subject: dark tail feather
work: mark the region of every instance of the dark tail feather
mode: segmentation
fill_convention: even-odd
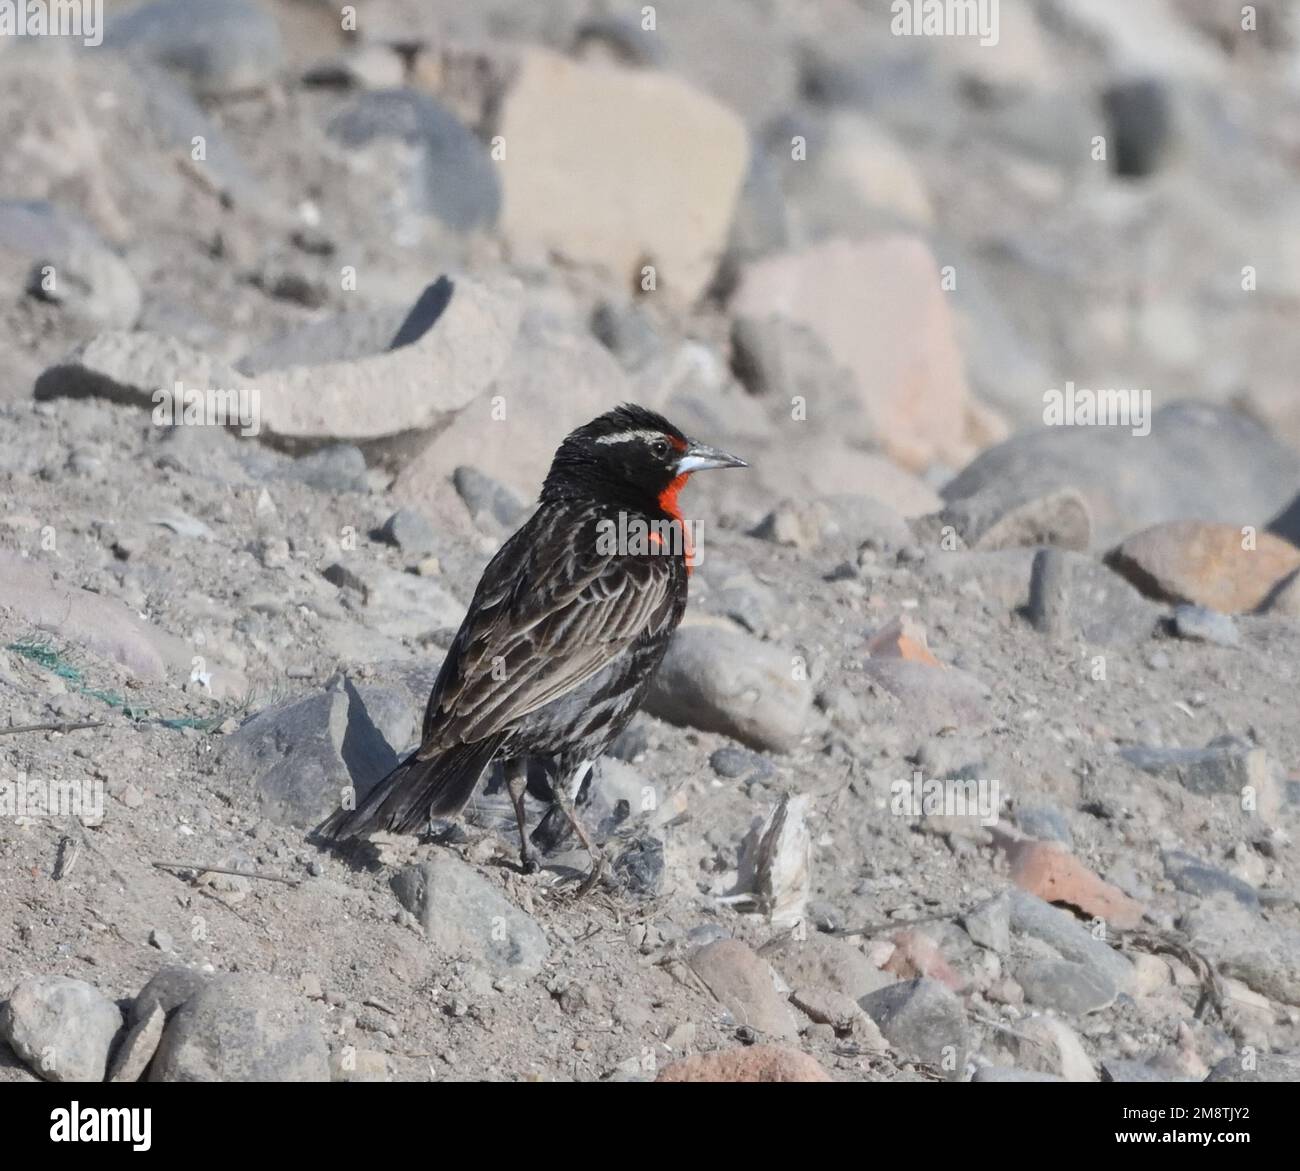
[[[407,833],[420,829],[431,817],[456,815],[466,805],[500,742],[500,737],[491,737],[474,743],[456,746],[434,757],[421,761],[417,752],[409,756],[373,787],[355,810],[339,809],[316,828],[315,835],[326,840],[342,840],[377,831]]]

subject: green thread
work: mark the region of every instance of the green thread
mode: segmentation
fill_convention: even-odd
[[[26,639],[6,644],[6,649],[26,658],[68,682],[76,693],[93,698],[121,712],[129,719],[138,723],[155,723],[173,730],[189,728],[202,731],[214,731],[226,717],[222,714],[204,718],[194,717],[165,717],[151,713],[148,708],[133,707],[122,694],[102,690],[88,686],[81,671],[64,659],[49,641]]]

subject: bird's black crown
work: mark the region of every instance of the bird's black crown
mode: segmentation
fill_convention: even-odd
[[[596,494],[614,504],[650,511],[656,508],[659,496],[678,477],[677,465],[688,444],[686,436],[663,416],[637,404],[623,404],[575,430],[559,445],[541,494],[542,501],[564,499],[583,494]]]

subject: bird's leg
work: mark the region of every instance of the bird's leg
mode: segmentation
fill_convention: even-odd
[[[603,851],[597,846],[584,827],[575,809],[569,787],[575,792],[579,791],[592,762],[584,762],[567,780],[569,784],[560,783],[552,786],[555,800],[575,831],[581,843],[588,853],[592,864],[591,870],[577,890],[577,897],[582,897],[595,887],[604,872],[605,860]]]
[[[532,854],[526,826],[524,801],[527,782],[526,759],[521,757],[507,761],[505,765],[507,786],[516,816],[520,840],[520,857],[522,870],[528,874],[535,873],[540,866]]]

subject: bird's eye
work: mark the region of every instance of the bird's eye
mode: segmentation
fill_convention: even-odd
[[[653,454],[657,457],[663,457],[669,452],[669,444],[666,439],[660,438],[652,441],[650,446]]]

